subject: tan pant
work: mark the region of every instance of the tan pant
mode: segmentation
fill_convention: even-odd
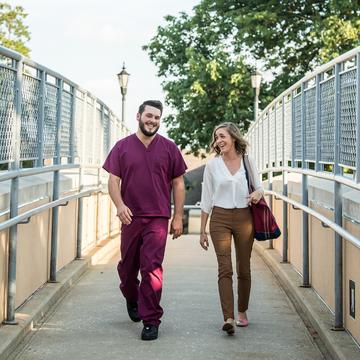
[[[222,310],[223,312],[224,320],[230,318],[234,318],[234,301],[232,277],[233,273],[231,257],[231,239],[234,238],[236,258],[236,265],[238,284],[238,312],[245,312],[248,308],[251,284],[250,260],[254,237],[252,216],[249,208],[233,209],[226,209],[214,206],[210,221],[210,233],[211,237],[217,257],[218,265],[218,285]]]

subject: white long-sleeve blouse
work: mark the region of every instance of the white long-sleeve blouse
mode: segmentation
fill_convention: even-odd
[[[244,208],[248,207],[248,201],[247,197],[249,196],[248,188],[243,160],[241,160],[241,165],[238,171],[233,176],[230,172],[221,156],[217,156],[208,162],[205,168],[203,178],[201,200],[201,209],[206,213],[210,213],[213,207],[216,206],[227,209],[240,208]],[[254,181],[255,189],[257,190],[262,187],[255,162],[253,158],[249,156],[249,162],[254,172]]]

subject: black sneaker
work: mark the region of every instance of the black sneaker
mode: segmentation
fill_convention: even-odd
[[[141,334],[141,339],[144,340],[154,340],[158,338],[158,326],[149,324],[150,325],[144,325],[144,327]]]
[[[135,322],[140,322],[141,320],[141,319],[138,313],[138,304],[135,302],[127,302],[127,308],[128,314],[131,320]]]

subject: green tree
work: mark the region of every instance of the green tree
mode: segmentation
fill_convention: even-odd
[[[193,152],[205,148],[209,141],[213,126],[223,121],[232,121],[238,123],[242,129],[246,130],[252,116],[252,102],[253,96],[250,86],[251,65],[257,60],[263,69],[273,72],[274,80],[269,84],[263,83],[260,94],[262,103],[266,104],[313,68],[360,44],[360,8],[359,0],[203,0],[194,9],[192,16],[180,12],[179,17],[167,16],[165,25],[158,28],[156,35],[144,48],[158,69],[158,74],[163,80],[162,84],[166,94],[166,101],[175,109],[175,113],[165,118],[169,131],[169,135],[183,148],[189,144]]]
[[[30,40],[30,33],[27,26],[24,23],[24,21],[27,16],[22,6],[17,6],[11,7],[8,3],[0,2],[0,44],[5,47],[12,49],[26,56],[29,56],[30,51],[28,47],[26,46],[26,42]]]
[[[226,46],[221,29],[213,27],[214,20],[213,15],[205,11],[198,11],[193,18],[182,12],[178,18],[171,16],[166,17],[167,25],[159,28],[157,34],[152,40],[150,44],[144,47],[151,59],[158,66],[158,75],[164,79],[162,84],[166,94],[166,102],[176,111],[163,119],[168,127],[168,134],[183,148],[190,147],[191,151],[197,154],[209,144],[212,131],[215,125],[225,121],[231,121],[237,123],[242,129],[246,130],[252,118],[253,95],[250,85],[250,77],[251,69],[246,64],[242,55],[233,53],[232,46]]]
[[[318,65],[324,63],[353,48],[360,45],[360,0],[240,0],[203,0],[202,4],[207,11],[217,13],[219,21],[231,22],[232,27],[227,26],[224,30],[234,46],[235,51],[240,53],[247,52],[264,64],[265,69],[273,72],[275,79],[272,83],[272,95],[277,95]]]

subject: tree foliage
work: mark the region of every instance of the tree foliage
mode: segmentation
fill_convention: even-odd
[[[253,95],[250,86],[251,65],[257,60],[263,69],[273,72],[274,79],[270,84],[262,83],[261,100],[265,104],[315,67],[360,44],[360,8],[358,0],[203,0],[195,7],[192,15],[181,13],[176,17],[167,15],[165,25],[158,28],[156,35],[144,48],[158,69],[158,74],[163,80],[163,87],[166,93],[166,102],[176,110],[173,114],[166,117],[165,121],[169,129],[169,135],[183,148],[189,145],[194,152],[206,147],[210,139],[211,131],[216,124],[225,121],[233,121],[245,130],[252,118]]]
[[[21,6],[16,6],[12,7],[8,3],[0,2],[0,44],[5,47],[12,49],[26,56],[29,56],[30,51],[28,47],[26,46],[26,42],[30,40],[30,33],[27,26],[23,23],[27,15],[24,10]]]

